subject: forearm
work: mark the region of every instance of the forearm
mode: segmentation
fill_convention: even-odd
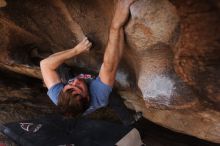
[[[54,70],[56,69],[63,63],[67,60],[79,54],[79,50],[78,52],[76,48],[74,48],[67,50],[63,51],[53,54],[50,56],[41,61],[41,65],[43,65],[48,68]]]
[[[41,61],[40,64],[42,75],[45,83],[48,89],[54,85],[60,82],[61,81],[59,76],[56,71],[57,68],[63,63],[67,60],[79,54],[89,50],[92,44],[91,44],[87,38],[83,38],[85,39],[78,44],[78,45],[71,49],[59,52],[52,55]]]
[[[105,66],[110,70],[108,71],[112,71],[116,69],[119,62],[121,58],[124,46],[124,37],[123,28],[116,29],[112,28],[114,29],[110,29],[109,40],[109,41],[106,48],[104,56],[104,62],[103,62]]]

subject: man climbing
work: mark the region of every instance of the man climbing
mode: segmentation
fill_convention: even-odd
[[[104,58],[99,74],[95,79],[91,79],[87,84],[85,81],[85,76],[77,76],[73,79],[69,80],[68,84],[63,84],[60,77],[57,72],[58,67],[62,64],[67,60],[84,52],[89,51],[92,45],[88,38],[84,38],[78,45],[71,49],[63,51],[56,53],[41,61],[40,64],[42,75],[47,88],[48,88],[48,95],[53,102],[66,112],[70,112],[76,115],[76,114],[80,113],[87,114],[107,105],[109,96],[112,90],[114,84],[116,73],[120,59],[121,59],[124,47],[124,26],[128,18],[130,10],[129,9],[132,3],[133,3],[137,0],[118,0],[116,6],[114,17],[113,17],[109,32],[109,38],[106,49],[104,54]]]

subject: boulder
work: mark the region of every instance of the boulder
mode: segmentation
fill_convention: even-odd
[[[126,46],[122,60],[120,64],[116,79],[116,86],[122,96],[126,101],[127,106],[134,110],[143,112],[144,117],[160,125],[176,131],[214,142],[220,143],[220,127],[219,129],[220,100],[219,57],[220,40],[219,29],[220,19],[218,2],[214,0],[211,1],[207,0],[174,0],[139,0],[131,6],[131,16],[125,28]],[[108,31],[114,10],[115,1],[103,0],[76,0],[72,1],[68,0],[56,1],[57,0],[36,1],[32,0],[24,1],[19,1],[7,0],[7,6],[0,9],[0,59],[1,69],[8,70],[36,78],[42,79],[39,67],[39,61],[53,53],[73,47],[86,35],[94,43],[90,52],[76,57],[66,63],[71,66],[98,73],[102,62],[105,48],[108,38]],[[4,1],[0,1],[1,7]]]
[[[5,0],[0,0],[0,8],[3,7],[5,7],[7,4]]]

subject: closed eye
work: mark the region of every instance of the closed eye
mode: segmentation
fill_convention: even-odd
[[[73,88],[69,88],[71,89],[67,89],[66,92],[70,94],[75,91],[74,90]]]

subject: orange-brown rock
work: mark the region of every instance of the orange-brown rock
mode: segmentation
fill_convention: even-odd
[[[7,4],[5,0],[0,0],[0,7],[5,7]]]
[[[131,6],[131,16],[125,28],[126,34],[126,46],[122,60],[117,75],[117,86],[121,94],[130,108],[144,113],[144,117],[158,124],[176,131],[194,136],[220,144],[220,80],[219,76],[220,72],[220,53],[219,2],[215,0],[210,1],[206,0],[139,0]],[[70,66],[82,68],[91,71],[98,72],[101,64],[106,43],[108,39],[108,30],[113,14],[115,1],[103,0],[62,0],[58,1],[54,0],[39,1],[29,0],[7,0],[7,6],[4,0],[0,0],[0,64],[2,69],[6,69],[29,76],[41,79],[39,67],[39,61],[44,58],[53,53],[70,48],[77,44],[86,35],[94,43],[90,53],[81,55],[67,62]]]

